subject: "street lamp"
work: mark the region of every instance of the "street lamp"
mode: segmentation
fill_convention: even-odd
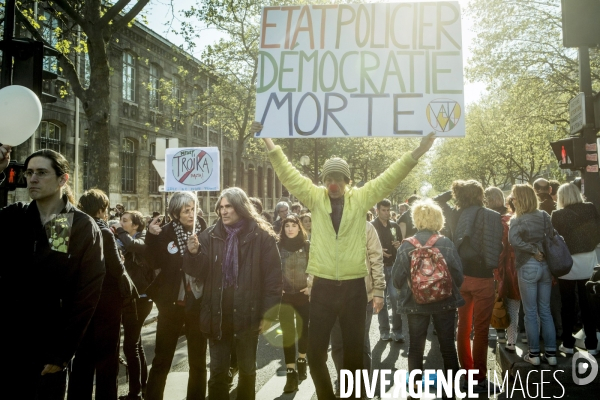
[[[310,163],[310,159],[309,156],[305,155],[302,155],[300,159],[300,164],[304,167],[308,167]]]

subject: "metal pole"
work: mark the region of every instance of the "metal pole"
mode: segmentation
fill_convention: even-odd
[[[579,47],[579,64],[580,86],[580,91],[585,94],[585,98],[586,124],[583,131],[582,136],[587,144],[596,144],[596,131],[594,127],[594,121],[593,98],[591,74],[589,51],[588,47]],[[584,181],[584,192],[586,199],[594,204],[599,211],[600,209],[600,174],[597,172],[588,172],[584,169],[581,174]]]
[[[0,87],[5,87],[12,84],[12,58],[11,43],[14,35],[15,13],[15,0],[6,0],[5,5],[5,9],[4,30],[3,35],[4,45],[2,61],[2,69],[0,79]]]
[[[75,103],[75,147],[74,186],[74,190],[78,198],[80,194],[79,187],[79,155],[80,147],[79,149],[80,141],[80,114],[80,106],[78,97],[74,95]],[[76,71],[79,72],[80,70],[80,54],[78,51],[76,54]],[[80,37],[80,28],[78,25],[77,30],[77,44],[79,47]]]

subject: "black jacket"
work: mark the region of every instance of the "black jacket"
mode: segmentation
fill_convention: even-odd
[[[172,222],[162,227],[162,232],[158,235],[148,233],[146,237],[147,253],[147,261],[152,268],[161,270],[145,292],[154,301],[159,309],[164,308],[171,307],[177,304],[180,288],[185,276],[182,268],[183,262],[183,258],[180,253],[176,234]],[[193,307],[186,309],[190,312],[195,313],[199,313],[199,301],[194,303]],[[168,251],[171,249],[172,253]]]
[[[146,261],[145,256],[147,249],[146,242],[146,231],[142,231],[136,235],[135,239],[130,236],[121,226],[117,230],[118,238],[123,245],[124,251],[125,267],[139,294],[145,294],[149,285],[153,282],[155,275],[154,270],[150,267]]]
[[[502,241],[504,232],[500,213],[483,207],[473,206],[465,209],[457,210],[458,215],[456,228],[453,231],[453,241],[460,253],[462,244],[468,240],[472,248],[479,253],[481,260],[481,264],[472,264],[466,263],[463,259],[463,272],[465,276],[484,278],[489,278],[493,276],[492,270],[498,267],[503,247]]]
[[[105,270],[101,232],[93,219],[67,202],[62,212],[73,215],[67,253],[52,250],[35,201],[29,204],[21,203],[12,204],[0,210],[0,247],[3,257],[0,263],[0,313],[3,319],[3,339],[7,345],[4,350],[4,358],[10,363],[13,357],[29,358],[32,363],[62,365],[71,359],[93,314],[100,296]]]
[[[591,203],[578,203],[567,206],[562,209],[553,211],[551,217],[552,225],[556,230],[564,239],[571,254],[586,253],[594,250],[600,241],[599,228],[600,230],[600,217],[595,206]]]
[[[444,312],[463,306],[465,302],[460,293],[460,288],[464,279],[461,261],[456,248],[450,239],[440,236],[433,247],[439,249],[445,260],[452,279],[452,296],[436,302],[427,304],[418,304],[415,300],[412,291],[407,281],[411,279],[411,258],[410,253],[416,248],[410,243],[405,240],[398,249],[398,254],[392,270],[393,284],[399,290],[398,308],[397,312],[408,314],[414,313],[425,314],[431,314]],[[426,230],[416,232],[415,237],[423,246],[435,232]]]
[[[554,200],[552,198],[550,194],[546,193],[537,193],[537,196],[539,201],[539,205],[538,209],[541,210],[545,211],[548,215],[551,215],[556,208],[556,204]]]
[[[282,293],[282,266],[275,238],[258,226],[255,221],[250,221],[240,234],[239,241],[239,261],[238,286],[234,292],[233,306],[234,310],[233,327],[235,332],[250,330],[258,331],[262,319],[274,320],[278,314]],[[216,224],[200,234],[199,240],[201,247],[196,256],[186,252],[183,265],[187,274],[201,279],[204,284],[200,318],[201,331],[210,338],[220,340],[222,335],[222,299],[223,295],[222,274],[222,264],[227,234],[223,224],[220,219]]]
[[[375,227],[377,232],[381,245],[385,252],[392,255],[389,257],[383,257],[384,262],[384,266],[391,267],[396,259],[397,250],[392,244],[393,241],[402,241],[402,234],[399,227],[397,223],[391,220],[389,221],[387,226],[384,226],[382,222],[377,218],[370,223]],[[395,230],[395,235],[393,234],[393,230]],[[408,233],[408,227],[407,230]]]
[[[113,232],[109,229],[107,224],[102,220],[96,220],[96,222],[101,231],[103,240],[103,249],[105,260],[105,265],[106,273],[102,288],[102,293],[112,293],[120,295],[119,283],[125,270],[116,242]]]

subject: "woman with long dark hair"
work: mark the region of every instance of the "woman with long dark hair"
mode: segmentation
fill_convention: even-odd
[[[129,379],[129,393],[125,396],[120,396],[119,400],[136,400],[141,399],[146,390],[147,377],[148,373],[146,360],[141,337],[141,329],[146,318],[152,310],[153,303],[146,293],[147,288],[152,282],[155,275],[153,269],[148,266],[145,257],[147,247],[145,241],[146,234],[145,230],[146,224],[144,216],[138,211],[124,211],[120,219],[112,228],[118,238],[117,243],[124,257],[124,264],[127,272],[131,278],[140,297],[123,308],[122,322],[124,334],[123,351],[127,360]]]
[[[283,279],[283,293],[279,316],[282,331],[284,355],[287,371],[287,380],[283,392],[288,393],[298,390],[298,381],[307,379],[307,369],[306,354],[308,343],[309,301],[306,269],[309,257],[309,243],[301,221],[296,215],[290,215],[282,220],[282,228],[278,245],[282,263]],[[298,352],[298,357],[296,360],[296,344]]]

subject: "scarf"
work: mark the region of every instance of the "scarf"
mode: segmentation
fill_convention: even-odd
[[[281,247],[290,252],[295,252],[303,248],[305,244],[305,241],[301,232],[299,232],[297,236],[291,239],[290,238],[286,236],[285,239],[281,240]],[[282,235],[285,236],[285,233]]]
[[[185,297],[186,285],[197,300],[200,297],[202,288],[201,287],[200,280],[193,277],[187,274],[184,274],[184,280],[180,286],[180,290],[178,296],[178,301],[183,301]],[[174,220],[172,222],[177,239],[180,255],[183,257],[187,248],[187,242],[190,236],[192,236],[192,232],[187,232],[179,221]],[[199,235],[201,231],[201,227],[199,223],[196,223],[196,234]]]
[[[241,220],[232,225],[223,225],[227,233],[227,237],[225,243],[225,251],[224,260],[222,268],[223,278],[223,287],[226,288],[235,285],[237,289],[237,281],[239,265],[238,266],[239,258],[238,250],[239,248],[239,240],[238,236],[241,231],[246,225],[245,219],[241,219]]]

